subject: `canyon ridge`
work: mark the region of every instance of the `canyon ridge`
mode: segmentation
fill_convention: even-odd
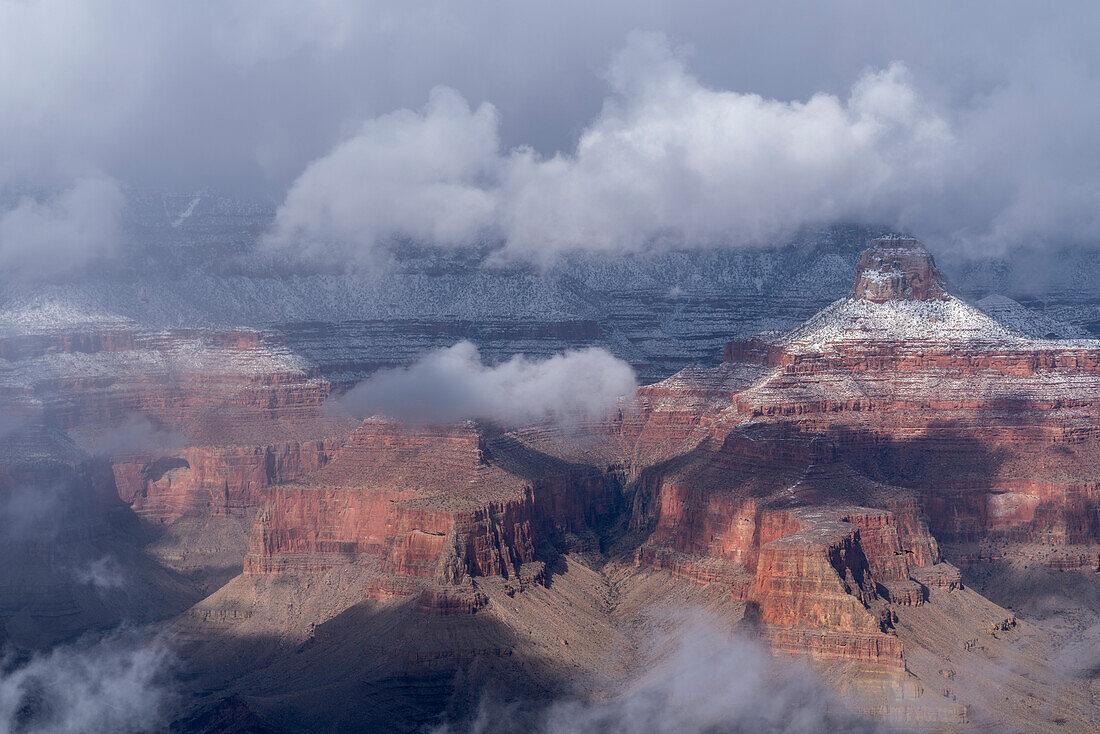
[[[620,313],[611,333],[602,317],[505,324],[490,343],[593,344],[613,334],[644,375],[662,376],[623,400],[607,420],[583,415],[516,428],[483,421],[409,425],[381,415],[359,420],[341,406],[347,388],[380,366],[362,337],[389,329],[379,322],[281,317],[280,327],[143,323],[133,317],[32,306],[8,309],[0,349],[0,492],[4,511],[27,519],[25,533],[2,540],[0,640],[23,655],[122,623],[157,625],[179,662],[175,731],[424,730],[474,721],[488,704],[533,717],[549,701],[610,702],[669,659],[704,618],[719,634],[825,685],[824,718],[896,729],[947,731],[1094,731],[1100,724],[1100,576],[1100,340],[1032,314],[1004,297],[973,304],[953,294],[929,252],[915,239],[841,229],[832,234],[843,255],[770,254],[810,279],[845,264],[851,290],[799,323],[787,314],[778,329],[758,319],[721,335],[721,319],[706,322],[707,332],[649,344],[636,317]],[[469,336],[455,316],[393,330],[410,354],[424,341]],[[666,377],[676,346],[714,353]]]

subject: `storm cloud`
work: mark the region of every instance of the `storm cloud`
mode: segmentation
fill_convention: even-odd
[[[500,151],[497,111],[486,103],[473,110],[454,89],[436,88],[421,113],[405,110],[367,122],[357,135],[305,169],[280,209],[271,242],[310,253],[323,244],[350,244],[366,251],[395,238],[447,244],[467,244],[488,238],[503,241],[505,254],[538,260],[568,249],[631,251],[656,247],[715,246],[763,243],[805,224],[871,218],[876,221],[901,221],[908,203],[938,191],[957,147],[948,123],[925,107],[901,63],[862,75],[844,99],[820,93],[803,102],[785,102],[704,87],[660,34],[634,34],[607,72],[611,91],[598,118],[584,129],[574,151],[546,158],[526,147]]]
[[[14,205],[16,221],[34,220],[36,232],[56,232],[68,220],[60,199],[87,178],[173,190],[202,189],[269,199],[283,206],[271,240],[308,257],[368,256],[378,244],[407,238],[448,245],[482,238],[504,243],[506,256],[539,259],[573,247],[625,250],[656,247],[737,246],[758,243],[801,223],[844,218],[904,228],[936,244],[983,252],[1020,245],[1093,244],[1100,240],[1100,176],[1092,163],[1100,154],[1100,48],[1092,39],[1100,11],[1094,3],[924,3],[907,7],[862,1],[828,5],[790,0],[768,3],[564,2],[542,7],[493,0],[452,6],[431,2],[200,2],[180,4],[79,3],[69,0],[0,3],[0,185],[9,191],[42,186],[57,193]]]

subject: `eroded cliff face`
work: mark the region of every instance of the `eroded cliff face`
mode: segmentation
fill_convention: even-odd
[[[162,455],[121,456],[112,465],[119,497],[130,505],[137,514],[161,522],[171,522],[190,512],[242,516],[264,504],[269,498],[271,485],[299,479],[321,468],[331,459],[340,443],[339,438],[290,441],[267,445],[191,446]]]
[[[952,544],[960,563],[971,564],[982,553],[1038,559],[1050,568],[1088,566],[1097,558],[1100,400],[1100,342],[1039,340],[1011,331],[949,294],[929,253],[913,240],[886,239],[874,242],[861,259],[853,292],[791,332],[728,343],[725,364],[720,370],[691,369],[639,391],[640,428],[623,426],[633,436],[660,435],[665,454],[635,466],[631,527],[640,539],[637,562],[704,584],[725,586],[734,599],[743,600],[776,649],[900,668],[905,658],[890,623],[900,608],[924,605],[932,592],[959,589],[960,571],[941,557],[938,538]]]
[[[734,428],[720,441],[707,444],[673,468],[658,467],[637,486],[632,519],[635,531],[645,538],[636,555],[641,566],[664,569],[702,584],[723,584],[733,599],[746,602],[764,634],[779,650],[804,652],[823,659],[851,660],[902,669],[902,644],[891,635],[891,605],[910,606],[924,604],[931,586],[947,589],[959,587],[959,571],[943,561],[911,492],[871,481],[838,460],[835,444],[820,436],[784,427]]]
[[[18,437],[41,430],[63,436],[72,444],[70,463],[93,459],[106,465],[112,494],[139,517],[163,528],[149,551],[171,568],[206,578],[201,584],[223,583],[225,570],[241,563],[252,517],[269,498],[270,486],[302,477],[326,464],[355,423],[321,408],[332,390],[328,382],[317,378],[312,367],[288,351],[275,336],[251,330],[213,332],[182,330],[151,332],[108,320],[69,332],[43,327],[39,332],[0,336],[0,410],[20,451],[10,461],[34,460],[35,448]],[[52,460],[65,455],[65,451],[46,450]]]
[[[863,258],[853,297],[837,302],[794,331],[781,336],[727,344],[726,357],[734,363],[746,362],[774,368],[769,377],[730,397],[736,411],[749,420],[788,423],[829,437],[847,462],[876,479],[914,489],[934,531],[948,541],[974,541],[993,536],[1055,544],[1090,544],[1099,541],[1097,484],[1100,467],[1100,343],[1088,340],[1060,341],[1036,339],[1011,331],[947,293],[929,255],[910,242],[900,247],[892,240],[877,243]],[[921,286],[873,291],[867,272],[905,273],[901,281]]]
[[[448,613],[471,605],[455,599],[472,598],[472,580],[482,576],[516,580],[542,577],[542,565],[558,550],[599,550],[594,529],[611,519],[620,502],[617,481],[601,471],[540,455],[508,436],[488,435],[474,425],[411,427],[372,418],[355,430],[328,466],[310,475],[308,482],[280,485],[256,520],[245,565],[245,576],[322,572],[347,565],[367,576],[366,597],[380,599],[418,594],[424,605]]]

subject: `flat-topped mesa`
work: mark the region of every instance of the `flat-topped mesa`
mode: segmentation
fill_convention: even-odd
[[[872,240],[869,248],[863,252],[857,267],[857,277],[851,295],[877,303],[882,303],[891,300],[943,300],[948,298],[947,288],[930,252],[917,239],[897,236],[886,236]]]

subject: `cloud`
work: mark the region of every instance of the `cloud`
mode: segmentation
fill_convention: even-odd
[[[735,245],[799,218],[858,216],[903,225],[924,238],[986,249],[1024,243],[1094,243],[1100,239],[1100,178],[1090,164],[1100,153],[1100,52],[1090,32],[1100,20],[1096,3],[1070,0],[1053,10],[1024,2],[886,4],[857,0],[836,7],[791,0],[763,4],[608,0],[599,6],[570,0],[543,6],[486,0],[454,9],[430,0],[321,3],[243,0],[162,5],[42,0],[0,3],[0,184],[23,182],[61,187],[94,170],[129,185],[246,193],[286,200],[285,237],[347,237],[356,252],[386,236],[479,237],[484,227],[510,242],[512,255],[528,257],[577,245],[615,249],[685,243]],[[413,178],[398,177],[376,200],[380,178],[347,158],[360,149],[366,162],[395,109],[411,130],[423,132],[427,121],[469,134],[469,150],[448,151],[438,166],[409,152]],[[373,200],[365,233],[348,232],[349,216],[312,202],[307,185],[338,195],[342,207]],[[691,49],[670,54],[658,43],[634,40],[612,60],[633,29],[658,31]],[[474,102],[421,110],[427,91],[441,84]],[[440,191],[455,191],[470,208],[446,205],[423,221],[409,211],[428,207]],[[361,175],[363,193],[326,188],[319,179],[348,182]],[[308,169],[310,173],[287,198],[287,188]],[[319,165],[331,155],[344,163]]]
[[[2,533],[0,549],[29,542],[40,542],[51,541],[57,536],[62,518],[66,518],[71,512],[70,503],[66,502],[70,493],[69,489],[59,484],[45,484],[41,486],[19,483],[0,493],[0,529]]]
[[[466,419],[483,419],[513,425],[549,420],[567,422],[580,417],[599,418],[614,410],[620,397],[632,394],[638,383],[629,365],[600,348],[570,351],[542,360],[531,359],[520,355],[498,365],[485,365],[475,344],[463,340],[451,347],[430,352],[408,367],[379,372],[355,386],[340,401],[342,406],[358,416],[380,414],[408,421],[448,423]]]
[[[941,167],[949,158],[954,142],[947,123],[923,105],[903,64],[863,74],[845,98],[819,93],[804,101],[786,102],[708,88],[690,74],[662,36],[635,35],[613,63],[609,75],[611,93],[600,116],[584,130],[573,154],[544,159],[528,151],[514,154],[505,182],[504,233],[507,251],[518,253],[571,249],[636,250],[656,246],[722,246],[765,243],[804,224],[868,218],[897,221],[906,201],[935,189]]]
[[[468,731],[479,734],[512,731],[521,728],[541,734],[737,734],[816,734],[830,731],[875,732],[884,730],[879,724],[856,715],[822,680],[800,662],[776,660],[757,643],[722,631],[720,623],[701,614],[684,614],[678,623],[681,630],[671,655],[609,699],[590,701],[563,698],[544,707],[483,702],[475,719],[466,727],[444,726],[438,732]]]
[[[130,414],[118,425],[103,428],[84,440],[85,448],[92,454],[98,456],[114,457],[126,454],[175,451],[183,446],[185,441],[181,434],[163,429],[141,414]]]
[[[421,114],[404,109],[364,123],[360,132],[308,167],[291,188],[278,212],[269,244],[308,257],[346,245],[368,253],[376,244],[408,239],[438,244],[466,244],[492,223],[496,202],[496,193],[478,184],[496,176],[498,166],[497,111],[487,103],[473,111],[456,91],[437,86]],[[340,255],[355,255],[355,250]]]
[[[474,112],[455,90],[436,88],[423,112],[402,111],[371,120],[356,135],[305,169],[279,209],[269,244],[315,254],[334,243],[353,244],[360,255],[405,239],[436,244],[467,245],[492,237],[503,242],[505,254],[539,260],[569,249],[633,251],[656,247],[761,244],[805,224],[867,218],[899,221],[908,202],[937,189],[955,144],[947,123],[923,105],[902,64],[863,75],[845,99],[818,93],[805,102],[784,102],[707,88],[688,72],[663,35],[635,34],[607,73],[612,90],[600,115],[583,131],[573,153],[544,158],[528,147],[501,152],[496,111],[485,103]]]
[[[113,254],[120,243],[120,221],[125,198],[117,182],[101,177],[86,177],[76,181],[70,189],[43,201],[24,195],[15,207],[0,213],[0,268],[33,276],[68,274],[78,271],[92,261]]]
[[[164,638],[135,630],[112,633],[99,639],[88,639],[35,655],[23,662],[7,660],[0,675],[0,728],[30,734],[74,734],[93,731],[135,732],[159,730],[165,726],[175,698],[169,681],[175,658]]]
[[[121,563],[113,555],[106,555],[71,569],[73,576],[78,583],[91,586],[100,591],[116,590],[124,587],[127,582],[127,574]]]
[[[1095,244],[1100,238],[1100,178],[1081,164],[1081,151],[1100,152],[1086,130],[1100,122],[1100,80],[1095,72],[1051,53],[1029,69],[1013,68],[1001,83],[952,101],[944,85],[916,76],[902,59],[864,70],[844,93],[818,92],[790,100],[721,89],[689,73],[684,55],[660,33],[633,33],[606,73],[607,91],[598,114],[584,125],[568,151],[546,156],[529,146],[502,147],[504,119],[486,102],[473,110],[457,90],[438,86],[422,111],[403,110],[368,121],[351,137],[308,166],[289,191],[267,242],[329,259],[372,258],[378,249],[408,239],[439,245],[501,243],[504,256],[543,261],[571,248],[620,252],[680,247],[724,247],[771,243],[804,225],[851,221],[909,229],[929,241],[985,252],[1038,243]],[[1061,130],[1050,126],[1053,119],[1067,122]],[[442,153],[440,140],[453,146]]]

